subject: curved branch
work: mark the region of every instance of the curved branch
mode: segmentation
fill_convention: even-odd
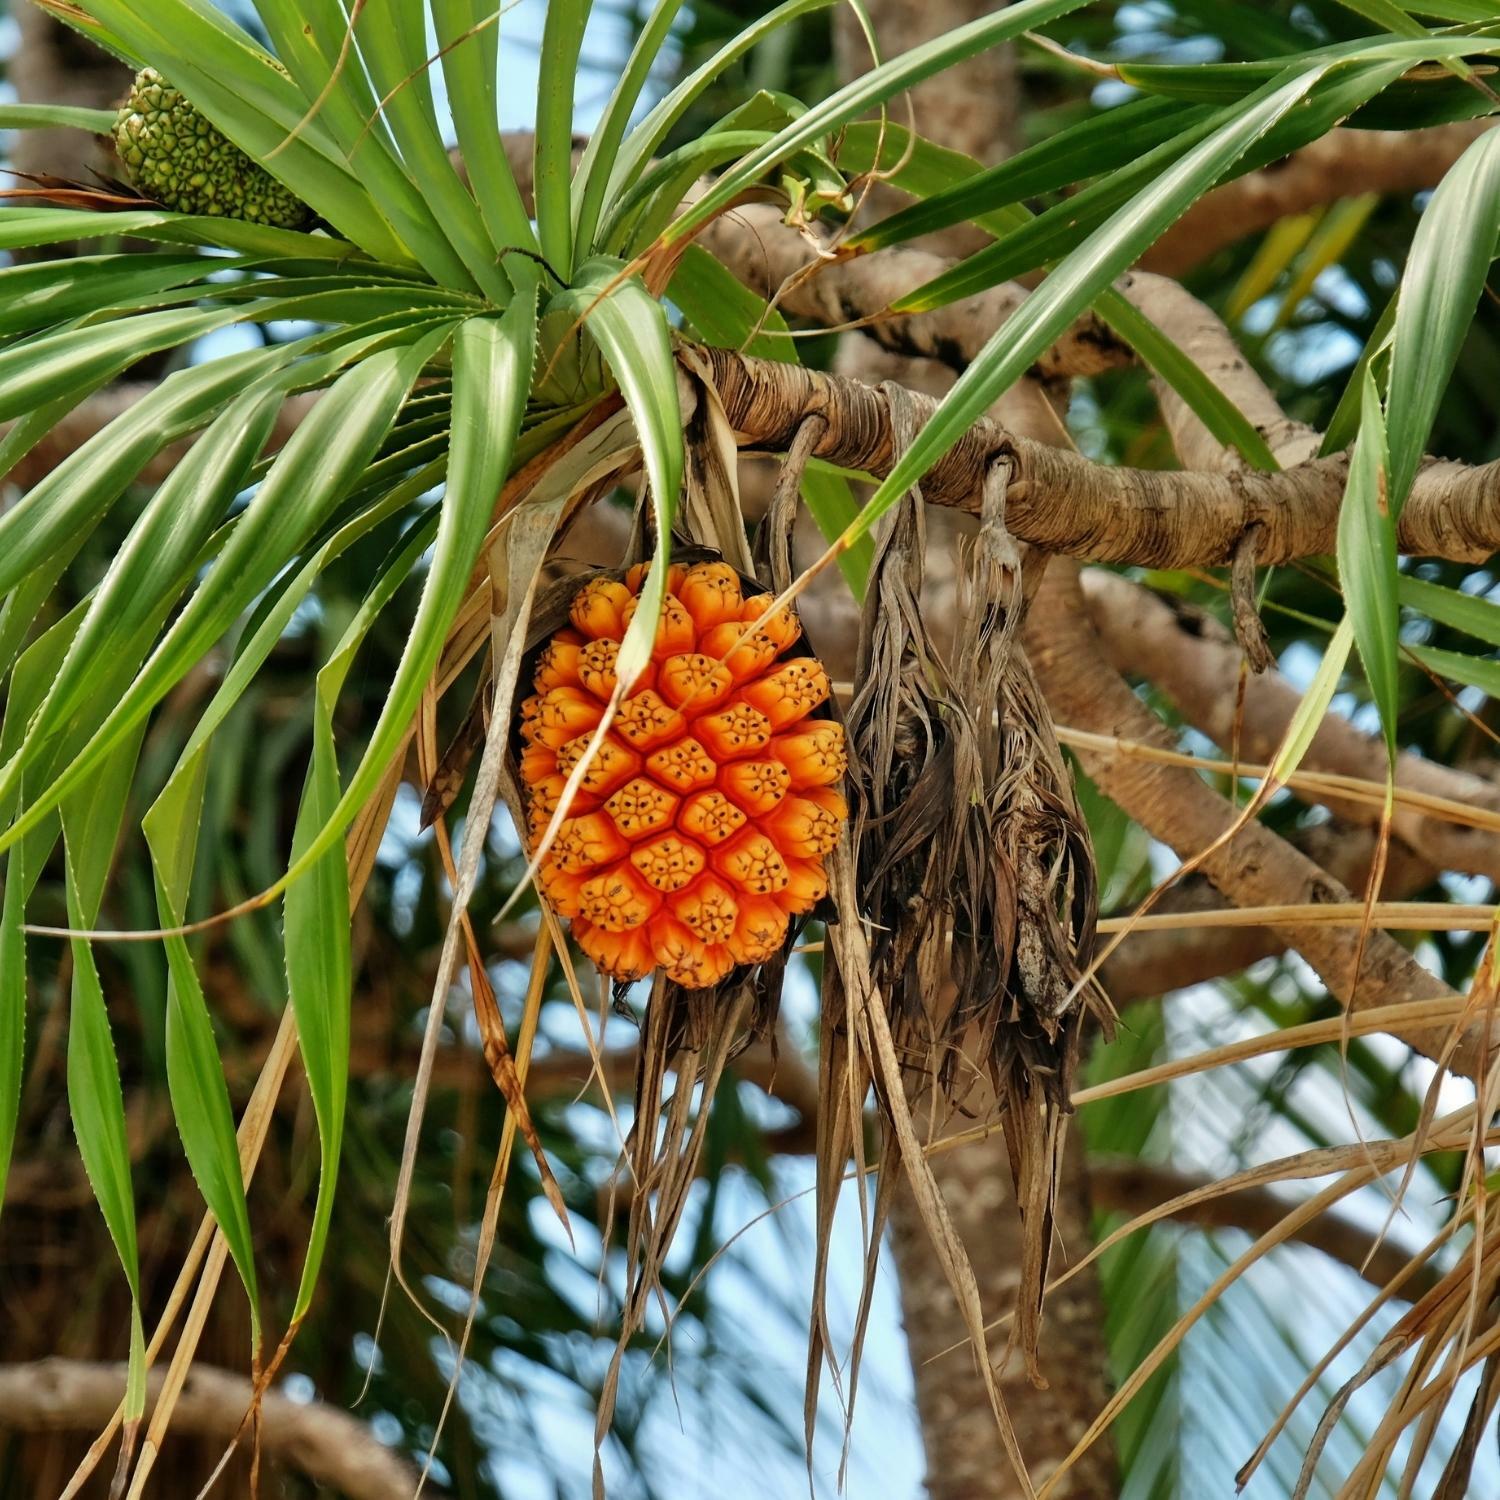
[[[1107,1157],[1090,1159],[1089,1180],[1094,1208],[1120,1211],[1134,1217],[1213,1182],[1211,1176],[1133,1159]],[[1288,1241],[1312,1246],[1356,1272],[1377,1288],[1383,1288],[1410,1259],[1410,1252],[1389,1238],[1379,1239],[1370,1230],[1337,1213],[1325,1213],[1299,1228]],[[1233,1228],[1257,1237],[1277,1228],[1297,1205],[1294,1201],[1268,1188],[1247,1188],[1206,1201],[1195,1203],[1169,1215],[1173,1220],[1205,1228]],[[1408,1278],[1403,1288],[1403,1299],[1413,1302],[1440,1279],[1438,1269],[1430,1261]]]
[[[1308,905],[1353,900],[1348,890],[1261,822],[1250,820],[1229,842],[1213,847],[1236,823],[1236,811],[1193,772],[1153,762],[1115,758],[1082,751],[1079,758],[1102,790],[1139,824],[1186,859],[1202,856],[1199,867],[1226,897],[1239,906],[1278,904]],[[1059,558],[1045,572],[1026,626],[1027,650],[1057,720],[1167,747],[1170,733],[1103,659],[1103,649],[1088,620],[1076,566]],[[1354,1011],[1386,1004],[1454,998],[1453,992],[1387,933],[1279,923],[1275,931],[1307,960],[1341,1004]],[[1458,1076],[1476,1077],[1492,1052],[1487,1030],[1476,1026],[1459,1039],[1448,1065]],[[1396,1035],[1427,1057],[1443,1057],[1445,1039],[1441,1032],[1415,1030]]]
[[[1263,566],[1333,552],[1347,466],[1344,455],[1310,460],[1277,473],[1219,473],[1141,470],[1096,464],[1073,452],[1028,440],[981,419],[923,476],[922,489],[927,502],[974,511],[987,473],[998,458],[1009,458],[1014,476],[1007,493],[1006,525],[1016,537],[1052,553],[1165,568],[1227,564],[1241,535],[1259,525],[1258,561]],[[895,459],[889,404],[881,391],[838,376],[712,348],[699,350],[742,446],[784,453],[804,415],[815,410],[829,419],[816,456],[884,478]],[[1433,461],[1422,472],[1400,517],[1398,543],[1402,553],[1480,562],[1500,548],[1500,461],[1475,468]],[[929,397],[911,396],[919,425],[930,417],[937,404]]]
[[[380,1442],[363,1422],[321,1401],[303,1403],[272,1393],[262,1399],[261,1450],[316,1482],[355,1500],[410,1500],[418,1473],[407,1460]],[[21,1432],[92,1430],[110,1420],[125,1390],[125,1366],[51,1357],[32,1363],[0,1365],[0,1429]],[[191,1370],[173,1413],[174,1434],[196,1434],[228,1442],[234,1436],[251,1401],[252,1385],[247,1378],[196,1364]],[[149,1390],[153,1400],[165,1375],[159,1368],[150,1377]]]
[[[1120,1006],[1240,972],[1261,959],[1283,955],[1288,946],[1284,933],[1263,927],[1233,926],[1140,930],[1130,933],[1104,964],[1099,977],[1115,1005]],[[1375,831],[1334,820],[1296,832],[1288,842],[1336,881],[1352,890],[1363,890],[1371,872],[1376,843]],[[1431,884],[1438,871],[1398,843],[1388,849],[1381,898],[1391,900],[1407,899]],[[1165,914],[1225,909],[1224,899],[1205,876],[1189,875],[1168,890],[1152,910]]]
[[[930,313],[880,316],[893,300],[933,279],[954,264],[949,258],[919,249],[896,248],[846,260],[821,261],[809,239],[783,222],[782,211],[772,204],[747,204],[712,222],[700,236],[700,243],[743,283],[787,313],[829,327],[867,320],[862,331],[894,354],[933,359],[961,372],[995,332],[1024,303],[1028,290],[1012,280]],[[1093,313],[1085,313],[1037,362],[1032,372],[1044,381],[1086,375],[1132,363],[1135,353]]]
[[[1499,123],[1491,117],[1409,131],[1338,129],[1272,165],[1220,186],[1195,204],[1142,258],[1142,267],[1168,275],[1181,275],[1236,241],[1269,227],[1281,218],[1366,192],[1410,192],[1434,186],[1473,140]]]
[[[1167,335],[1254,426],[1284,467],[1316,457],[1321,436],[1305,425],[1287,418],[1273,393],[1246,358],[1227,326],[1214,311],[1174,280],[1138,271],[1121,277],[1117,289]],[[1227,449],[1207,429],[1182,397],[1160,377],[1153,380],[1159,407],[1182,467],[1189,470],[1243,470],[1246,466],[1235,449]]]
[[[1236,696],[1226,688],[1238,679],[1241,650],[1231,634],[1211,616],[1182,601],[1169,600],[1120,575],[1089,568],[1082,576],[1083,597],[1106,658],[1117,671],[1141,676],[1167,695],[1190,724],[1215,741],[1226,754],[1233,753],[1236,731]],[[1432,866],[1485,876],[1500,884],[1500,838],[1485,829],[1460,826],[1398,806],[1393,817],[1393,832]],[[1269,762],[1274,757],[1302,696],[1274,670],[1248,678],[1238,730],[1238,753],[1247,761]],[[1337,714],[1326,715],[1307,752],[1305,764],[1320,771],[1383,782],[1386,774],[1386,748]],[[1500,813],[1500,789],[1480,776],[1408,752],[1398,756],[1397,785]],[[1348,821],[1370,826],[1379,825],[1379,807],[1329,799],[1327,805]]]

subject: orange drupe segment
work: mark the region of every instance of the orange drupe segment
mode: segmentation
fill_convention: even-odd
[[[602,973],[629,982],[656,970],[689,989],[716,985],[736,966],[764,962],[785,945],[791,918],[811,910],[828,890],[822,861],[837,842],[848,811],[838,790],[847,766],[842,725],[813,715],[830,696],[824,667],[810,657],[784,657],[801,635],[795,616],[721,562],[671,566],[650,665],[603,724],[618,683],[615,667],[621,640],[638,606],[646,566],[634,567],[623,582],[598,577],[578,589],[565,627],[541,650],[519,719],[529,839],[534,848],[563,801],[567,779],[578,772],[578,787],[539,866],[540,889],[558,914],[571,920],[574,939]]]

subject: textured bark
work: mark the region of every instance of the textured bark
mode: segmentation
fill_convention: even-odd
[[[1492,117],[1410,131],[1337,129],[1275,164],[1223,185],[1196,203],[1142,258],[1142,267],[1168,275],[1180,275],[1202,263],[1227,245],[1264,229],[1284,217],[1365,192],[1411,192],[1434,186],[1473,140],[1497,123]]]
[[[967,1347],[944,1352],[967,1337],[962,1319],[929,1244],[926,1230],[904,1190],[897,1196],[892,1217],[892,1242],[928,1460],[927,1489],[933,1500],[1012,1500],[1022,1492],[1002,1452],[982,1382]],[[1050,1390],[1034,1389],[1019,1358],[1010,1361],[998,1379],[1034,1483],[1040,1484],[1065,1457],[1109,1397],[1097,1278],[1085,1271],[1047,1298],[1039,1359]],[[1023,1238],[1000,1132],[933,1157],[932,1164],[957,1229],[968,1250],[987,1317],[994,1318],[1012,1306],[1019,1281]],[[1059,1240],[1053,1263],[1062,1266],[1092,1245],[1081,1139],[1075,1132],[1066,1159],[1057,1208]],[[1056,1500],[1110,1500],[1118,1491],[1113,1451],[1106,1440],[1075,1466],[1056,1492]],[[1003,1345],[1003,1333],[995,1338],[997,1358]]]
[[[1243,927],[1142,930],[1129,935],[1103,964],[1100,977],[1107,994],[1117,1007],[1237,973],[1259,960],[1286,952],[1288,945],[1284,934],[1267,927]],[[1335,820],[1300,831],[1290,843],[1337,882],[1353,890],[1363,891],[1368,880],[1376,847],[1376,832]],[[1380,897],[1387,900],[1408,899],[1432,884],[1438,871],[1396,842],[1389,846]],[[1226,902],[1204,875],[1189,875],[1173,886],[1152,909],[1160,913],[1182,913],[1225,909]]]
[[[409,1500],[418,1473],[404,1458],[380,1442],[365,1424],[321,1402],[302,1403],[271,1393],[262,1402],[261,1447],[267,1457],[352,1500]],[[91,1431],[102,1427],[113,1414],[125,1390],[125,1367],[65,1359],[0,1367],[0,1430],[20,1433]],[[234,1435],[249,1404],[253,1387],[246,1378],[199,1365],[190,1371],[174,1412],[172,1430],[176,1436],[199,1435],[226,1442]],[[165,1372],[157,1368],[148,1379],[152,1400],[161,1386]]]
[[[1212,848],[1236,821],[1235,810],[1192,771],[1141,760],[1110,757],[1085,751],[1079,757],[1100,788],[1134,820],[1185,858],[1203,856],[1200,868],[1227,898],[1239,906],[1282,904],[1309,905],[1353,900],[1349,891],[1265,825],[1252,819],[1231,840]],[[1089,624],[1075,565],[1057,558],[1046,572],[1026,627],[1027,650],[1058,721],[1168,747],[1173,737],[1106,662],[1102,645]],[[1362,938],[1355,929],[1277,924],[1277,931],[1317,972],[1332,995],[1352,1011],[1424,999],[1453,1000],[1454,993],[1387,933],[1373,930]],[[1460,1039],[1448,1064],[1455,1074],[1472,1078],[1480,1074],[1492,1051],[1489,1029],[1475,1026]],[[1394,1032],[1425,1056],[1441,1055],[1444,1039],[1440,1031]]]
[[[1348,463],[1344,455],[1306,461],[1280,472],[1172,472],[1097,465],[1073,452],[1033,441],[981,419],[923,476],[922,489],[927,502],[976,511],[985,475],[998,458],[1009,458],[1013,476],[1007,492],[1007,527],[1020,540],[1068,556],[1162,567],[1225,565],[1249,528],[1259,527],[1257,558],[1263,566],[1333,552]],[[889,405],[881,392],[827,373],[757,359],[720,349],[703,349],[727,414],[744,446],[784,453],[804,415],[815,410],[829,419],[816,456],[882,477],[895,461]],[[1398,548],[1406,554],[1481,562],[1500,549],[1500,461],[1474,467],[1435,460],[1422,470],[1398,522]],[[936,403],[919,395],[913,397],[919,425],[929,418]]]

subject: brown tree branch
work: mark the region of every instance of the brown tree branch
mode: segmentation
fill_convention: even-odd
[[[1269,227],[1280,219],[1348,197],[1369,192],[1411,192],[1434,186],[1473,140],[1498,123],[1493,117],[1408,131],[1338,129],[1276,163],[1214,189],[1190,209],[1142,258],[1142,268],[1178,277],[1231,243]]]
[[[1082,574],[1083,597],[1105,656],[1118,672],[1141,676],[1166,694],[1190,724],[1215,741],[1226,754],[1235,753],[1236,695],[1227,689],[1238,679],[1241,650],[1231,633],[1209,614],[1183,601],[1171,600],[1117,574],[1091,568]],[[1461,826],[1397,806],[1392,831],[1434,867],[1482,875],[1500,884],[1500,838],[1488,830]],[[1238,728],[1238,752],[1245,761],[1269,762],[1273,757],[1301,701],[1301,694],[1275,671],[1248,677]],[[1325,716],[1303,762],[1309,769],[1383,782],[1387,771],[1385,746],[1335,713]],[[1396,785],[1500,813],[1500,789],[1480,776],[1405,752],[1397,760]],[[1370,826],[1380,823],[1379,807],[1329,798],[1326,804],[1347,821]]]
[[[1306,425],[1288,419],[1274,395],[1247,360],[1239,344],[1218,315],[1174,280],[1138,271],[1121,277],[1116,288],[1159,327],[1210,379],[1258,431],[1283,467],[1315,458],[1321,438]],[[1158,377],[1153,380],[1159,406],[1182,467],[1189,470],[1243,470],[1246,466],[1235,449],[1226,449],[1207,429],[1185,401],[1171,386]]]
[[[1147,930],[1130,933],[1103,965],[1100,978],[1117,1007],[1237,973],[1262,959],[1286,952],[1285,935],[1270,928],[1245,926]],[[1374,830],[1333,821],[1296,832],[1289,842],[1342,886],[1362,892],[1368,880],[1377,842]],[[1389,847],[1381,895],[1384,900],[1407,899],[1430,885],[1438,872],[1399,843]],[[1183,913],[1226,909],[1224,899],[1205,876],[1187,875],[1166,893],[1152,910],[1161,913]]]
[[[1283,904],[1308,905],[1353,899],[1348,890],[1261,822],[1249,820],[1232,839],[1219,843],[1235,823],[1236,811],[1192,771],[1141,760],[1117,758],[1083,751],[1079,758],[1103,791],[1134,820],[1185,858],[1201,858],[1200,868],[1228,899],[1240,906]],[[1056,558],[1044,576],[1026,627],[1027,649],[1054,714],[1060,721],[1168,747],[1173,737],[1104,660],[1103,649],[1088,620],[1076,565]],[[1426,999],[1453,999],[1453,993],[1386,932],[1278,923],[1276,931],[1310,963],[1334,997],[1351,1010]],[[1492,1048],[1486,1029],[1471,1029],[1458,1042],[1448,1066],[1459,1076],[1476,1077],[1487,1062]],[[1424,1055],[1442,1057],[1444,1037],[1438,1032],[1415,1030],[1397,1035]]]
[[[700,242],[745,285],[789,314],[830,328],[860,321],[865,333],[893,353],[936,360],[958,371],[964,370],[998,328],[1017,311],[1029,293],[1017,282],[1007,282],[933,312],[900,316],[883,314],[891,302],[950,268],[953,260],[921,249],[897,248],[846,260],[819,262],[816,246],[782,221],[782,212],[773,204],[746,204],[710,223],[700,236]],[[1038,359],[1033,372],[1045,381],[1092,374],[1133,362],[1133,351],[1094,314],[1088,313]]]
[[[1007,495],[1007,526],[1016,537],[1052,553],[1165,568],[1225,564],[1248,527],[1260,527],[1258,558],[1265,565],[1333,552],[1348,461],[1342,456],[1310,460],[1277,473],[1219,473],[1142,470],[1095,464],[1075,453],[1028,440],[981,419],[923,476],[922,489],[927,502],[972,511],[978,506],[985,475],[999,458],[1009,459],[1013,472]],[[827,373],[708,348],[702,350],[730,421],[745,446],[784,453],[805,414],[819,411],[830,424],[815,451],[818,457],[883,478],[893,467],[895,452],[888,402],[880,391]],[[1435,461],[1422,470],[1399,520],[1398,545],[1403,554],[1482,562],[1500,547],[1500,462],[1472,468]],[[912,396],[918,423],[925,423],[936,406],[930,398]]]
[[[322,1401],[302,1403],[272,1392],[262,1401],[261,1444],[264,1453],[352,1500],[409,1500],[419,1475],[404,1457],[379,1442],[364,1423]],[[0,1367],[0,1432],[74,1431],[100,1428],[111,1418],[125,1390],[125,1366],[57,1358]],[[236,1434],[254,1389],[248,1378],[196,1364],[190,1371],[174,1411],[172,1431],[177,1435],[196,1434],[227,1442]],[[166,1374],[159,1368],[147,1377],[153,1401]]]
[[[1095,1209],[1114,1210],[1135,1217],[1212,1183],[1212,1176],[1130,1158],[1091,1158],[1090,1180]],[[1390,1281],[1410,1258],[1410,1251],[1388,1237],[1379,1240],[1371,1231],[1338,1213],[1324,1213],[1300,1228],[1288,1241],[1309,1245],[1358,1273],[1378,1289]],[[1270,1188],[1248,1188],[1183,1207],[1169,1215],[1173,1220],[1204,1228],[1232,1228],[1257,1236],[1273,1231],[1296,1206],[1294,1201]],[[1437,1268],[1429,1262],[1407,1279],[1402,1294],[1406,1301],[1415,1301],[1440,1278]]]

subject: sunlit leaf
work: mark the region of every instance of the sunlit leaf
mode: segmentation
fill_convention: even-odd
[[[1433,422],[1495,256],[1500,226],[1500,131],[1482,134],[1447,172],[1421,217],[1403,273],[1392,338],[1386,409],[1390,448],[1390,501],[1393,515],[1399,516],[1424,454]]]
[[[1380,712],[1388,756],[1394,767],[1399,697],[1397,677],[1399,618],[1395,529],[1388,500],[1384,417],[1374,379],[1365,372],[1362,425],[1355,444],[1339,518],[1337,549],[1340,580],[1351,625],[1374,701]]]

